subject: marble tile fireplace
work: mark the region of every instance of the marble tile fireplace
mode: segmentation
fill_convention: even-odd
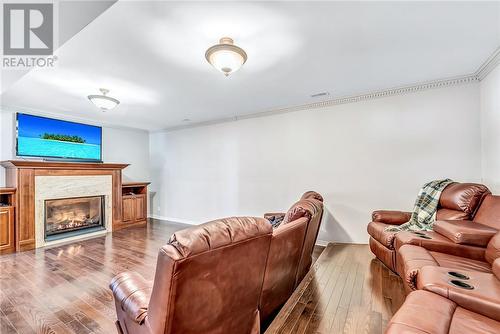
[[[86,237],[99,235],[112,231],[111,217],[113,209],[112,202],[112,177],[108,175],[73,175],[71,176],[35,176],[35,229],[36,247],[42,247],[65,241],[76,240]]]

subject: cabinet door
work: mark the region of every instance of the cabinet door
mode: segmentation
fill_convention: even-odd
[[[147,212],[146,195],[142,194],[140,195],[136,195],[135,202],[135,219],[139,221],[144,220],[145,220],[147,215],[146,212]]]
[[[135,198],[132,196],[123,196],[122,201],[122,221],[125,222],[133,222],[134,220],[134,214]]]
[[[14,208],[2,208],[0,211],[0,253],[14,250],[14,214],[13,216]]]

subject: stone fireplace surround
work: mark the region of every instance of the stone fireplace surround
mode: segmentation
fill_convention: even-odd
[[[56,244],[105,234],[112,231],[112,198],[113,194],[112,187],[112,175],[81,175],[79,176],[35,176],[35,194],[34,198],[35,206],[35,247],[37,248]],[[85,197],[88,196],[104,196],[105,226],[106,230],[88,233],[83,234],[46,242],[44,232],[44,218],[45,214],[44,201],[51,199],[59,199],[75,197]]]

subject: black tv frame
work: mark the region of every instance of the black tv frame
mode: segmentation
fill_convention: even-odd
[[[16,122],[15,126],[16,130],[16,157],[25,158],[23,157],[33,158],[37,158],[50,161],[64,161],[71,162],[69,161],[82,162],[86,162],[101,163],[103,162],[102,157],[103,152],[102,151],[103,144],[102,135],[102,127],[94,125],[83,123],[70,121],[48,117],[24,113],[16,112]],[[69,157],[47,156],[35,156],[19,154],[18,147],[19,130],[18,117],[20,114],[35,117],[64,122],[95,127],[100,129],[100,159],[89,159]]]

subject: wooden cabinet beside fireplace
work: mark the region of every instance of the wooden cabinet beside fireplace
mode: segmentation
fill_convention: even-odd
[[[15,251],[15,235],[14,231],[15,227],[15,215],[14,217],[15,209],[15,188],[0,188],[0,202],[3,206],[0,206],[0,254],[4,254],[11,253]]]
[[[122,183],[122,224],[129,226],[133,224],[134,225],[141,225],[146,224],[147,218],[147,187],[150,183]]]

